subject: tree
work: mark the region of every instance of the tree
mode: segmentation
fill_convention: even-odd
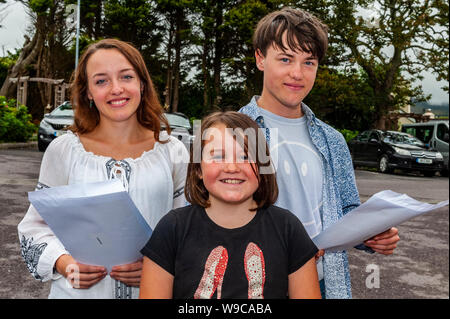
[[[353,70],[342,71],[326,66],[320,66],[313,89],[305,99],[305,103],[313,108],[316,115],[321,119],[327,123],[338,129],[346,129],[360,131],[367,129],[373,121],[374,105],[374,94],[372,89],[367,82],[367,76],[363,71]]]
[[[414,88],[412,78],[421,79],[420,72],[424,69],[432,69],[439,79],[448,79],[448,55],[449,51],[448,32],[448,1],[434,0],[381,0],[375,1],[359,0],[355,3],[339,0],[330,1],[331,14],[328,22],[331,27],[331,32],[336,38],[335,45],[341,44],[348,49],[348,62],[358,64],[367,75],[368,84],[372,87],[375,97],[374,103],[376,116],[373,124],[376,128],[384,129],[387,115],[399,107],[399,101],[404,101],[406,95],[409,99],[426,100],[419,86]],[[356,13],[363,7],[370,7],[376,14],[366,18]]]
[[[160,21],[159,25],[163,31],[164,35],[162,44],[163,50],[166,54],[164,65],[166,69],[166,77],[165,86],[163,91],[164,99],[164,106],[173,112],[177,112],[180,99],[180,88],[182,84],[182,54],[183,49],[186,45],[187,34],[189,33],[190,25],[187,16],[188,12],[192,5],[192,0],[156,0],[156,6],[157,16]]]

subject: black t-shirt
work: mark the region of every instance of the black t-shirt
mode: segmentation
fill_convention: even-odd
[[[288,275],[296,271],[315,255],[318,250],[309,237],[299,219],[287,210],[274,206],[259,210],[251,221],[242,227],[231,229],[221,227],[213,222],[202,207],[195,205],[174,209],[163,217],[155,228],[149,241],[141,252],[168,272],[174,276],[173,298],[178,299],[201,298],[286,298],[288,290]]]

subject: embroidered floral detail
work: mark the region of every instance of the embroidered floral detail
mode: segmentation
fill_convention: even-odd
[[[40,257],[47,245],[47,243],[32,244],[34,240],[32,236],[29,240],[22,235],[22,238],[20,242],[21,248],[21,255],[24,259],[28,269],[31,274],[38,280],[43,280],[37,272],[37,267]]]
[[[127,285],[121,281],[115,280],[115,299],[132,299],[132,287]]]
[[[113,171],[114,166],[122,168],[125,170],[125,176],[127,180],[128,181],[129,181],[131,172],[131,168],[130,164],[126,161],[125,160],[117,161],[115,159],[111,159],[106,163],[107,175],[110,176],[112,169]]]

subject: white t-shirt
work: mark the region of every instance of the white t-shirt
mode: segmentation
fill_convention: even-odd
[[[129,158],[119,161],[103,156],[99,156],[85,150],[77,135],[70,132],[55,139],[49,146],[43,157],[41,165],[38,188],[83,183],[103,181],[115,178],[120,178],[133,201],[151,228],[155,227],[161,217],[174,208],[185,206],[184,187],[189,155],[183,143],[176,139],[168,136],[166,132],[161,132],[160,140],[170,139],[166,144],[156,142],[153,149],[145,152],[139,157],[135,159]],[[97,284],[87,289],[73,289],[59,273],[54,272],[53,268],[57,258],[63,254],[68,254],[61,243],[31,204],[25,216],[18,226],[19,237],[21,244],[21,252],[30,271],[36,278],[43,281],[52,280],[49,298],[137,298],[139,293],[138,288],[128,286],[107,276]]]
[[[261,114],[264,118],[265,126],[271,129],[270,148],[271,156],[276,170],[279,193],[278,199],[275,205],[289,210],[299,218],[309,235],[312,239],[322,231],[321,211],[322,205],[323,170],[321,156],[317,149],[313,144],[307,126],[306,116],[292,119],[279,116],[264,109],[260,108]],[[321,261],[319,261],[318,266],[319,279],[323,278]]]

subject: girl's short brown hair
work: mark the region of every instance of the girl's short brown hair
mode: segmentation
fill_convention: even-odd
[[[71,100],[74,110],[74,123],[70,129],[81,134],[91,132],[99,124],[100,118],[100,114],[96,107],[90,107],[90,102],[88,96],[88,89],[87,64],[90,57],[99,50],[104,49],[115,49],[125,56],[138,75],[140,80],[143,85],[141,97],[141,101],[136,112],[138,122],[144,127],[153,131],[155,138],[158,142],[166,142],[158,140],[161,127],[162,122],[170,134],[170,128],[166,119],[155,89],[145,63],[141,54],[134,46],[129,43],[115,39],[104,39],[88,46],[80,58],[78,66],[72,75],[71,94]]]
[[[256,145],[249,145],[248,136],[232,136],[236,140],[238,137],[243,143],[243,149],[252,162],[256,164],[254,171],[259,183],[257,189],[253,195],[253,198],[257,204],[255,210],[268,207],[270,205],[274,204],[278,196],[278,189],[275,172],[273,168],[271,159],[266,163],[262,163],[262,159],[261,152],[264,152],[264,159],[270,159],[269,150],[265,138],[265,134],[251,118],[244,114],[232,111],[225,112],[217,112],[207,116],[201,122],[201,128],[196,134],[190,161],[187,171],[187,177],[185,187],[185,195],[187,200],[192,204],[196,204],[206,208],[210,206],[209,197],[209,193],[200,177],[201,175],[201,162],[195,159],[196,145],[200,145],[196,148],[202,155],[205,142],[203,137],[206,130],[218,124],[223,124],[226,128],[235,129],[241,129],[245,133],[248,128],[255,131]],[[261,175],[261,169],[265,167],[269,169],[264,169],[265,173]]]
[[[313,15],[302,10],[286,7],[281,10],[273,12],[267,15],[260,20],[253,35],[253,45],[256,52],[260,51],[264,57],[270,45],[286,50],[282,36],[286,31],[287,39],[287,44],[292,51],[300,51],[310,53],[321,62],[326,53],[328,45],[328,29],[326,25]]]

